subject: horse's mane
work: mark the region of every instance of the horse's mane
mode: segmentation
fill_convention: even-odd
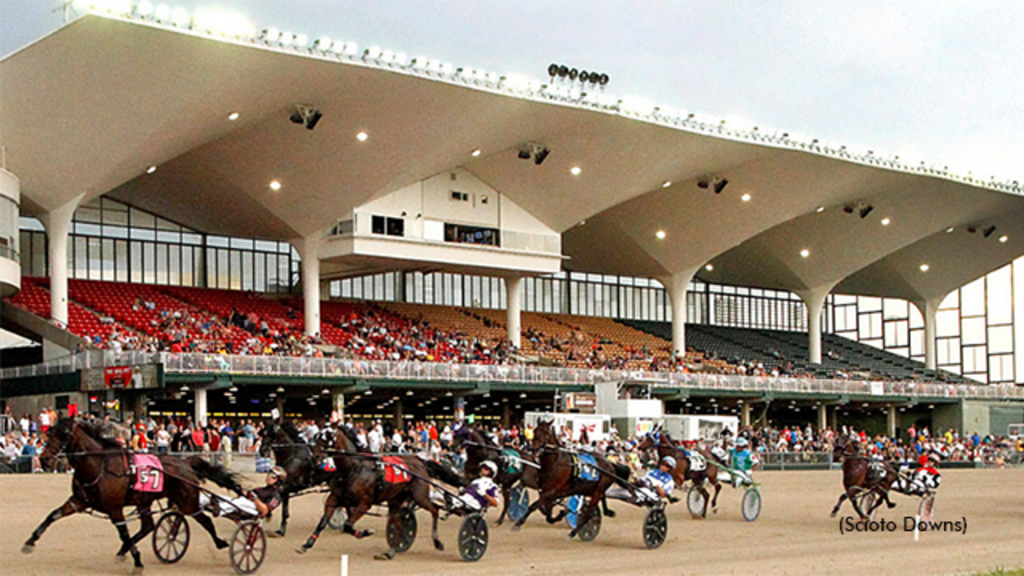
[[[292,422],[287,420],[283,420],[280,425],[281,430],[292,440],[298,440],[300,436],[300,433],[298,429]]]
[[[339,433],[339,437],[343,437],[346,441],[346,451],[356,452],[359,451],[359,445],[355,430],[347,426],[342,425],[337,427]]]
[[[114,438],[110,437],[111,432],[116,433],[113,429],[113,426],[107,424],[102,421],[77,420],[77,425],[87,436],[100,443],[103,448],[112,449],[123,449],[124,447]]]

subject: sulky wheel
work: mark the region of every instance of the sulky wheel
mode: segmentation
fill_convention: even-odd
[[[487,524],[485,518],[476,512],[465,517],[458,532],[458,543],[460,555],[464,561],[474,562],[480,559],[485,553],[487,549],[489,536]]]
[[[522,486],[517,486],[510,491],[509,499],[508,514],[509,518],[514,522],[518,522],[525,515],[528,510],[529,504],[529,494],[526,488]]]
[[[409,549],[415,540],[418,528],[414,509],[410,506],[402,506],[398,512],[399,520],[399,528],[395,528],[389,518],[386,531],[386,538],[389,546],[399,553],[403,553]]]
[[[643,536],[646,547],[651,550],[656,549],[663,544],[667,536],[667,517],[663,508],[659,506],[650,509],[645,518],[643,529]]]
[[[751,522],[757,520],[761,511],[761,497],[759,491],[756,487],[751,487],[746,490],[742,499],[742,513],[745,520]]]
[[[935,501],[936,497],[935,493],[931,493],[921,499],[918,512],[920,520],[926,522],[934,521]]]
[[[260,520],[250,520],[241,523],[237,526],[230,540],[230,557],[232,565],[238,574],[251,574],[257,571],[265,559],[267,546],[266,536]]]
[[[347,520],[347,512],[345,508],[337,507],[328,521],[328,525],[331,529],[338,530],[342,530]]]
[[[186,552],[190,541],[190,530],[189,525],[182,513],[175,511],[171,511],[162,515],[155,526],[152,537],[153,552],[162,563],[171,564],[178,562]]]
[[[687,493],[687,506],[691,515],[696,518],[702,518],[705,512],[707,503],[703,495],[699,491],[696,486],[691,486]]]
[[[599,506],[595,506],[585,524],[581,525],[578,529],[578,534],[581,541],[585,542],[589,542],[594,540],[600,532],[601,522],[601,510]]]

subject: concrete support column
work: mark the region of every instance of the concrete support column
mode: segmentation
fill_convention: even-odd
[[[322,300],[331,300],[331,289],[330,291],[331,280],[320,280],[319,285],[320,296]]]
[[[516,276],[509,276],[504,278],[507,296],[507,322],[508,340],[516,349],[521,349],[521,325],[520,321],[521,311],[520,289],[522,282],[522,277]]]
[[[404,409],[402,400],[397,400],[394,404],[393,417],[393,421],[392,423],[395,428],[404,431]]]
[[[887,408],[887,425],[886,430],[888,438],[895,438],[898,427],[898,415],[896,405],[889,405]]]
[[[66,327],[68,322],[68,273],[67,268],[68,252],[67,248],[71,222],[75,211],[84,195],[83,193],[66,203],[42,215],[40,219],[47,231],[49,248],[50,289],[51,295],[51,319],[62,327]]]
[[[332,392],[332,405],[331,422],[343,422],[345,417],[344,415],[345,407],[345,395],[340,392]]]
[[[194,389],[194,415],[193,420],[196,426],[205,426],[207,419],[207,389]]]
[[[818,411],[818,431],[819,433],[825,430],[828,426],[828,409],[827,405],[823,404],[818,406],[817,413]]]
[[[811,363],[820,364],[822,360],[821,339],[821,320],[824,303],[834,284],[830,284],[797,293],[803,300],[808,310],[808,317],[809,359]]]
[[[284,418],[285,410],[285,398],[284,393],[278,393],[275,399],[275,407],[279,416],[283,420]]]
[[[741,405],[741,426],[746,427],[750,426],[751,422],[751,406],[749,402],[745,402],[745,403]]]
[[[502,407],[501,426],[506,429],[509,429],[511,426],[511,406],[507,403],[503,403]]]
[[[940,305],[943,298],[937,298],[921,302],[914,303],[922,314],[924,320],[925,336],[925,364],[927,369],[935,370],[937,366],[937,349],[936,345],[937,323],[937,313]]]
[[[672,307],[672,319],[673,351],[676,356],[681,357],[685,356],[687,350],[686,346],[685,329],[687,305],[686,300],[687,291],[690,283],[699,268],[696,267],[676,273],[669,277],[658,279],[664,285],[669,296]]]
[[[299,254],[301,259],[301,273],[303,289],[305,324],[305,334],[311,336],[320,333],[320,271],[319,252],[320,236],[315,234],[292,242]]]

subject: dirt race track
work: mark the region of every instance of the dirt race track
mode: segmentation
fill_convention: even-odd
[[[447,550],[436,552],[429,542],[429,515],[419,511],[419,536],[410,550],[389,563],[372,560],[384,547],[382,518],[365,518],[358,525],[375,529],[378,535],[360,541],[327,529],[314,549],[303,557],[294,551],[311,532],[320,513],[321,495],[308,495],[294,501],[289,536],[270,540],[267,560],[258,575],[339,575],[341,554],[349,554],[351,575],[468,574],[646,574],[853,574],[877,576],[883,574],[958,574],[1024,566],[1024,470],[945,470],[936,512],[939,520],[967,520],[967,533],[923,533],[918,543],[903,528],[903,517],[916,511],[917,501],[896,494],[897,507],[881,516],[896,522],[897,532],[840,534],[840,518],[852,512],[847,506],[835,520],[827,516],[840,491],[840,472],[762,472],[757,477],[762,483],[763,509],[760,519],[749,524],[740,517],[741,491],[723,487],[718,514],[703,521],[691,520],[682,502],[669,507],[669,537],[661,548],[650,552],[643,547],[641,532],[644,510],[613,501],[618,517],[604,520],[600,535],[592,542],[567,541],[565,523],[550,527],[537,515],[531,517],[520,533],[510,533],[508,526],[494,527],[495,512],[490,512],[491,534],[488,553],[476,564],[461,562],[456,546],[457,516],[441,524],[441,538]],[[131,563],[117,564],[113,557],[119,545],[115,529],[105,520],[80,515],[56,522],[41,539],[32,555],[21,554],[20,547],[37,524],[69,495],[71,478],[65,475],[0,476],[0,575],[45,575],[129,574]],[[226,551],[216,551],[209,537],[192,522],[192,544],[181,563],[164,566],[154,557],[148,537],[141,548],[149,575],[234,574]],[[230,521],[217,519],[218,529],[226,539],[234,527]]]

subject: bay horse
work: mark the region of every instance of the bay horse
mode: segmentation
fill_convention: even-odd
[[[358,441],[353,429],[343,426],[336,429],[336,447],[332,453],[336,467],[328,482],[330,491],[324,505],[324,512],[313,533],[297,552],[304,553],[312,548],[338,507],[342,507],[349,511],[342,530],[360,539],[373,534],[372,530],[355,530],[354,525],[373,505],[388,503],[388,524],[397,534],[402,532],[401,516],[402,508],[412,502],[426,510],[432,515],[432,537],[434,546],[438,551],[445,550],[438,533],[439,508],[430,499],[431,486],[427,466],[419,457],[411,454],[398,455],[404,470],[393,469],[397,473],[405,472],[408,479],[402,482],[389,482],[379,467],[382,461],[380,456],[359,451]],[[391,560],[398,552],[393,547],[374,557],[380,560]]]
[[[313,447],[302,439],[297,428],[286,420],[280,423],[274,420],[266,420],[259,433],[261,440],[259,451],[261,457],[268,458],[272,453],[276,465],[282,467],[287,472],[287,479],[281,489],[281,523],[275,535],[285,536],[289,516],[289,501],[291,497],[298,495],[304,491],[327,482],[331,474],[320,467],[321,461],[313,452]]]
[[[40,537],[53,522],[71,515],[91,510],[107,515],[118,531],[122,544],[116,556],[121,561],[131,552],[136,572],[142,570],[141,554],[135,546],[154,529],[151,507],[155,501],[166,497],[182,513],[191,516],[209,533],[218,549],[228,547],[228,543],[218,537],[211,519],[203,513],[199,503],[200,483],[209,480],[240,495],[244,492],[234,474],[197,456],[185,460],[164,454],[158,457],[164,471],[163,486],[159,492],[140,492],[133,488],[135,478],[130,469],[130,454],[117,441],[104,437],[104,425],[65,417],[49,430],[41,458],[51,462],[62,454],[66,456],[74,471],[71,497],[61,506],[51,512],[35,530],[22,548],[23,553],[31,553]],[[134,506],[141,519],[141,528],[134,536],[130,535],[123,508]]]
[[[848,499],[862,520],[867,520],[875,509],[885,502],[889,510],[896,505],[888,498],[888,493],[898,479],[900,474],[887,462],[884,463],[883,474],[878,476],[872,474],[870,459],[858,453],[852,443],[836,444],[833,450],[833,459],[842,459],[842,465],[844,490],[829,516],[835,517],[844,501]],[[874,503],[865,511],[860,508],[859,501],[856,497],[866,491],[875,493],[878,497]]]
[[[467,423],[458,428],[453,435],[452,452],[458,452],[464,448],[466,452],[466,461],[464,467],[464,476],[467,484],[478,478],[481,465],[486,460],[494,461],[498,468],[498,472],[492,479],[502,490],[502,509],[495,525],[501,525],[507,513],[510,501],[509,495],[512,488],[523,479],[528,469],[537,470],[530,465],[536,466],[523,451],[519,451],[520,459],[526,461],[518,463],[518,471],[511,471],[512,467],[504,454],[504,449],[490,440],[473,425]],[[532,488],[540,489],[536,480],[537,474],[531,474],[533,481]],[[550,511],[546,511],[548,518],[551,518]]]
[[[710,508],[717,513],[717,499],[721,491],[722,486],[718,479],[718,467],[713,464],[707,464],[704,470],[696,470],[692,469],[689,457],[684,450],[675,443],[667,432],[659,429],[646,435],[637,448],[642,451],[654,449],[658,455],[659,463],[665,456],[671,456],[677,462],[671,473],[676,486],[681,488],[686,481],[690,481],[696,489],[703,497],[705,503],[710,502]],[[705,480],[715,488],[713,498],[704,486]],[[706,518],[709,506],[705,505],[701,518]],[[713,459],[710,455],[698,452],[706,460]]]
[[[615,513],[608,508],[604,497],[607,490],[614,482],[630,490],[630,486],[624,482],[630,477],[628,466],[612,463],[599,454],[592,454],[598,469],[596,480],[587,480],[580,478],[574,472],[577,456],[562,447],[553,429],[553,423],[549,421],[540,421],[534,431],[533,446],[540,469],[537,475],[539,492],[539,498],[531,504],[525,515],[513,525],[513,530],[519,530],[528,517],[537,509],[551,510],[559,499],[574,495],[588,496],[587,502],[579,512],[577,526],[569,534],[570,538],[575,537],[579,529],[587,524],[599,503],[603,503],[606,516],[613,517]]]

